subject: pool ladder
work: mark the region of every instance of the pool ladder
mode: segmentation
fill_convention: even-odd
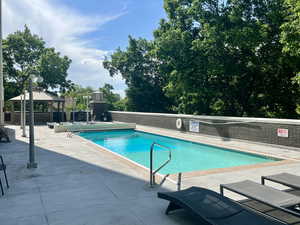
[[[156,184],[155,181],[155,174],[165,166],[171,161],[172,157],[171,149],[169,147],[161,145],[155,142],[153,142],[150,149],[150,185],[151,189]],[[155,170],[153,168],[153,157],[154,147],[157,146],[158,146],[167,150],[168,150],[169,154],[168,155],[168,160],[165,161],[160,167]],[[163,179],[164,181],[169,174]]]

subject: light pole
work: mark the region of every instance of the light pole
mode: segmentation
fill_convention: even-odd
[[[37,164],[35,161],[34,134],[34,104],[33,100],[32,83],[32,79],[35,77],[30,77],[29,80],[29,117],[30,115],[29,122],[29,161],[27,165],[27,168],[37,168]],[[36,78],[38,82],[42,82],[42,78]],[[39,81],[38,80],[39,79]]]
[[[23,105],[23,122],[22,127],[23,125],[22,129],[23,133],[22,131],[22,137],[26,137],[26,92],[24,88],[24,92]]]
[[[23,95],[24,93],[23,98],[21,93],[21,113],[20,117],[21,125],[22,133],[22,137],[26,137],[26,94],[24,90]]]
[[[3,78],[3,60],[2,43],[2,0],[0,0],[0,127],[3,126],[4,126],[4,95]]]
[[[21,93],[20,98],[20,128],[23,129],[23,97]]]
[[[37,164],[35,161],[34,142],[34,115],[33,102],[32,83],[32,78],[30,78],[29,81],[29,116],[30,114],[29,123],[29,161],[27,165],[27,168],[37,168]]]

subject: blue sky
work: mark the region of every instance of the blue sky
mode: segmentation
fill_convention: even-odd
[[[69,78],[83,86],[91,86],[96,89],[105,83],[109,83],[113,85],[116,92],[124,96],[124,92],[126,85],[120,76],[113,78],[109,77],[108,73],[102,66],[101,62],[104,57],[119,47],[126,48],[128,41],[128,35],[135,37],[140,37],[151,39],[153,30],[158,27],[159,20],[165,17],[163,6],[163,0],[21,0],[3,0],[3,26],[4,36],[17,30],[23,29],[24,24],[27,24],[33,32],[43,37],[48,46],[54,47],[64,55],[69,56],[73,61],[69,71]]]
[[[118,47],[126,48],[128,41],[128,35],[131,35],[135,37],[143,37],[148,39],[152,39],[152,32],[158,25],[160,18],[166,17],[163,8],[163,0],[117,0],[103,1],[91,0],[87,1],[77,0],[63,0],[62,2],[70,7],[77,10],[83,14],[92,15],[105,15],[110,16],[117,15],[121,15],[120,17],[105,24],[96,31],[87,34],[81,37],[89,39],[95,39],[94,43],[97,48],[109,51]],[[105,5],[102,3],[105,2]]]

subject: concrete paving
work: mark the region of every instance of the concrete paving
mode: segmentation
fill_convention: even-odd
[[[167,181],[162,187],[153,190],[148,187],[148,176],[142,169],[136,168],[109,153],[100,150],[78,137],[68,138],[65,133],[56,133],[44,126],[35,127],[36,141],[36,157],[38,164],[38,169],[27,169],[26,165],[28,161],[28,138],[23,138],[18,126],[15,126],[16,132],[16,140],[11,143],[0,143],[0,152],[6,162],[10,188],[5,190],[5,195],[0,198],[0,224],[11,225],[103,225],[109,224],[118,225],[151,225],[155,224],[166,225],[176,224],[181,225],[192,225],[200,224],[186,213],[182,212],[168,216],[164,214],[168,202],[156,198],[157,191],[176,190],[176,184]],[[201,176],[188,178],[183,180],[183,187],[196,186],[206,187],[218,191],[220,183],[225,183],[248,179],[259,182],[260,176],[282,172],[289,172],[300,175],[300,163],[296,161],[291,164],[220,173],[209,174]],[[291,158],[300,158],[300,153],[289,149],[281,149]],[[238,199],[241,198],[228,192],[228,196]],[[226,144],[238,145],[234,142],[222,141]],[[275,185],[279,188],[283,186]]]

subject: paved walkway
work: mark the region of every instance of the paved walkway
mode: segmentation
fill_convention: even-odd
[[[164,225],[174,224],[183,225],[194,225],[199,223],[185,213],[179,213],[169,216],[163,215],[168,203],[155,197],[158,190],[149,190],[147,175],[142,170],[136,169],[129,164],[119,160],[115,156],[101,151],[96,147],[88,144],[79,137],[67,138],[65,133],[56,133],[44,126],[35,127],[36,141],[36,153],[38,168],[29,170],[25,167],[28,161],[28,138],[20,138],[20,130],[16,125],[17,140],[11,143],[0,143],[0,153],[4,158],[7,165],[10,187],[0,199],[0,224],[11,225],[105,225],[109,224],[118,225],[151,225],[155,224]],[[300,163],[296,162],[292,164],[212,174],[184,179],[183,187],[195,185],[206,187],[218,191],[219,184],[247,179],[259,181],[260,176],[280,172],[290,172],[300,175]],[[160,190],[176,190],[176,185],[167,181]],[[286,150],[297,158],[299,153],[294,151]],[[231,197],[238,198],[232,194]]]

